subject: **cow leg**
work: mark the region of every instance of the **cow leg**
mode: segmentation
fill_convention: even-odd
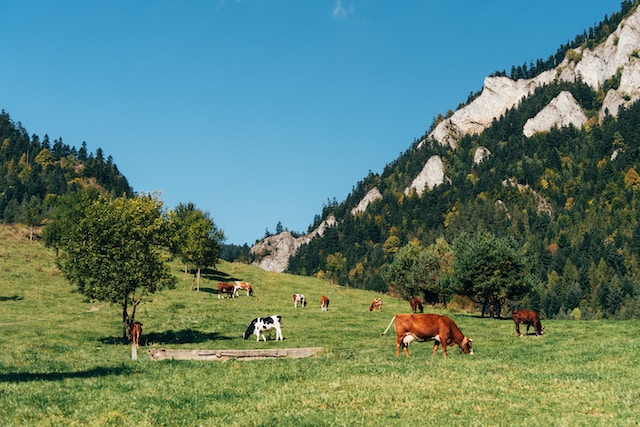
[[[396,357],[399,357],[400,351],[401,346],[403,350],[403,353],[404,351],[406,357],[409,357],[408,346],[408,345],[404,343],[404,337],[398,337],[396,343]]]
[[[519,322],[514,322],[515,324],[516,331],[518,335],[518,336],[522,336],[521,331],[520,333]]]
[[[432,355],[433,356],[435,356],[438,349],[440,343],[437,341],[435,341],[433,350]]]

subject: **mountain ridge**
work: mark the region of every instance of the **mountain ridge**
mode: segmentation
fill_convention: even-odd
[[[503,76],[489,76],[485,78],[482,91],[477,97],[458,109],[449,117],[441,121],[426,135],[417,142],[414,151],[420,150],[426,144],[435,144],[455,150],[463,136],[481,134],[497,120],[541,88],[556,83],[569,83],[582,82],[598,92],[608,88],[598,112],[586,114],[585,110],[570,92],[562,91],[525,123],[520,132],[530,138],[538,132],[547,132],[554,128],[573,126],[579,128],[594,121],[601,122],[609,115],[616,115],[621,107],[627,107],[640,99],[640,58],[638,47],[640,43],[640,11],[635,3],[635,10],[624,18],[614,31],[609,34],[603,42],[592,48],[586,45],[568,49],[561,63],[552,69],[544,71],[531,78],[513,79]],[[257,243],[251,251],[259,257],[255,264],[267,269],[277,267],[274,271],[285,271],[290,257],[294,256],[302,246],[309,243],[313,237],[320,235],[315,229],[309,234],[296,238],[296,245],[287,245],[278,250],[275,244],[270,251],[259,250],[266,242],[278,240],[278,236],[271,236]],[[403,191],[405,196],[420,195],[449,180],[446,175],[446,167],[440,155],[436,154],[427,158],[420,172],[413,177],[410,184]],[[377,186],[369,189],[366,195],[350,208],[352,216],[362,214],[370,204],[380,198],[371,199],[370,192],[381,193]],[[473,165],[477,165],[492,154],[486,146],[475,147]],[[270,259],[279,258],[279,263],[271,263]],[[519,191],[526,187],[519,186]]]

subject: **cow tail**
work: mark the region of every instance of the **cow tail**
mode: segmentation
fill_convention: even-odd
[[[391,321],[388,326],[385,330],[381,335],[385,335],[390,328],[394,321],[395,321],[396,317],[395,315],[391,320]]]

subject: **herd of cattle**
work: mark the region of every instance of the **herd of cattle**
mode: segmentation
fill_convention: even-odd
[[[447,357],[447,347],[457,345],[460,351],[470,355],[473,355],[472,339],[464,335],[453,320],[446,316],[434,314],[423,314],[423,301],[418,297],[412,297],[409,302],[413,314],[396,314],[382,335],[385,335],[393,323],[396,333],[396,357],[399,357],[401,348],[407,357],[409,357],[408,345],[414,341],[434,341],[433,355],[435,355],[439,347],[442,346],[443,357]],[[276,340],[283,340],[280,314],[266,317],[260,317],[253,319],[243,334],[245,340],[254,334],[257,342],[261,338],[266,341],[265,331],[276,330]],[[544,331],[537,312],[528,310],[512,310],[512,316],[518,336],[522,336],[520,329],[520,323],[527,326],[526,333],[528,336],[529,328],[533,326],[536,336],[542,335]],[[218,283],[218,298],[224,298],[224,294],[228,294],[230,298],[238,297],[240,289],[246,291],[246,296],[253,296],[253,286],[246,281],[236,281],[232,283]],[[294,309],[307,307],[307,300],[304,294],[295,293],[291,296]],[[140,322],[136,322],[130,326],[130,335],[133,343],[137,346],[142,330]],[[371,302],[369,311],[382,310],[382,299],[378,297]],[[329,298],[323,294],[320,298],[321,311],[327,311],[329,307]]]

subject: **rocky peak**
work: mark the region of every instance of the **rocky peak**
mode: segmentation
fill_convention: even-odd
[[[251,248],[250,253],[254,255],[258,258],[253,264],[267,271],[278,272],[283,272],[287,269],[289,258],[297,253],[300,247],[308,243],[312,238],[323,235],[326,229],[336,225],[336,220],[334,216],[330,215],[314,230],[310,233],[296,238],[289,231],[285,231],[268,237],[258,242]]]

